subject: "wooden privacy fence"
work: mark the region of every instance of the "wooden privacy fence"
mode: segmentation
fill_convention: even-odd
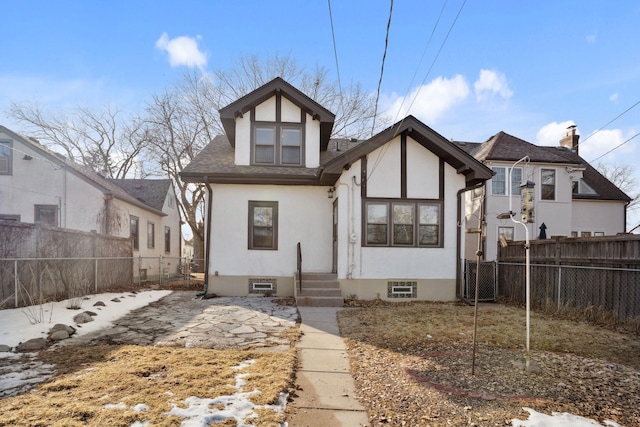
[[[558,308],[569,307],[581,310],[593,308],[605,313],[619,321],[640,318],[640,236],[634,235],[581,238],[567,238],[561,237],[530,242],[530,257],[531,303],[532,307],[547,307],[551,304]],[[524,242],[508,242],[507,247],[500,247],[498,253],[498,295],[510,301],[524,304],[526,300],[525,285],[526,278],[525,251]]]
[[[0,308],[26,306],[46,301],[59,300],[78,297],[101,290],[130,285],[132,281],[133,269],[132,248],[130,239],[29,224],[0,221]]]

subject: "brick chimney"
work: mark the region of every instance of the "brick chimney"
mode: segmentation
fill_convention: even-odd
[[[571,150],[578,154],[578,148],[580,135],[576,135],[576,125],[572,125],[567,128],[567,132],[565,136],[560,139],[560,146]]]

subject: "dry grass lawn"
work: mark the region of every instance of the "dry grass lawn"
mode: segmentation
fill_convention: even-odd
[[[527,414],[521,408],[530,407],[549,414],[553,411],[567,412],[596,419],[601,422],[609,418],[625,426],[640,425],[640,340],[638,336],[623,333],[582,322],[559,320],[547,315],[532,313],[530,342],[532,370],[524,370],[526,321],[525,309],[494,304],[479,306],[475,375],[471,375],[474,308],[459,304],[370,304],[365,308],[356,308],[339,312],[340,332],[347,340],[353,374],[372,425],[398,426],[411,425],[476,425],[481,426],[510,425],[513,418],[527,419]]]
[[[241,370],[247,374],[242,392],[261,391],[249,398],[254,405],[277,404],[280,393],[292,387],[295,363],[295,350],[282,352],[232,351],[155,347],[101,345],[97,346],[70,346],[40,353],[40,358],[46,363],[55,364],[58,375],[27,393],[0,400],[0,425],[45,426],[129,426],[136,422],[147,422],[154,426],[176,426],[183,422],[181,418],[166,415],[175,406],[186,408],[185,399],[194,396],[200,398],[214,398],[239,392],[235,387],[238,370],[232,368],[250,360],[256,361]],[[282,415],[271,409],[257,409],[260,418],[249,421],[258,425],[275,426],[282,422]],[[141,412],[133,410],[139,404],[147,405],[147,409]],[[236,421],[230,420],[221,425],[236,425]]]

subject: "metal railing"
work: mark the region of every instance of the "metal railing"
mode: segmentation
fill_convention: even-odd
[[[297,244],[297,264],[298,284],[299,288],[298,289],[301,293],[302,289],[302,259],[301,244],[299,241]]]
[[[551,305],[559,310],[565,308],[596,311],[617,321],[626,321],[640,318],[640,269],[635,269],[558,265],[532,264],[530,272],[531,278],[531,305],[535,308],[547,308]],[[526,268],[524,263],[506,263],[498,262],[498,294],[511,302],[525,303],[525,282]]]

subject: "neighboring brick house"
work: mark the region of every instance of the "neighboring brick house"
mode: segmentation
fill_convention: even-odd
[[[319,304],[342,304],[342,297],[354,295],[362,299],[409,298],[427,300],[454,300],[456,296],[457,261],[461,252],[459,230],[461,192],[490,178],[491,170],[410,115],[367,141],[331,140],[334,115],[282,79],[277,78],[220,110],[220,115],[226,135],[217,136],[181,173],[183,181],[204,184],[208,189],[206,219],[207,293],[227,296],[238,296],[267,291],[280,296],[299,296],[298,303],[308,303],[318,295],[330,295],[329,291],[318,288],[332,281],[339,290],[333,298],[313,302]],[[298,243],[301,249],[303,272],[334,274],[323,276],[303,276],[303,283],[296,282]]]
[[[507,240],[525,240],[525,229],[509,219],[497,219],[498,214],[509,212],[510,196],[512,209],[516,214],[515,218],[521,220],[521,185],[528,181],[534,184],[533,195],[534,221],[528,224],[531,239],[539,238],[542,226],[547,237],[556,236],[580,237],[614,235],[626,232],[626,207],[632,199],[601,174],[578,154],[578,136],[572,128],[560,141],[558,147],[538,146],[503,132],[498,133],[483,143],[455,142],[461,147],[496,173],[486,184],[486,197],[485,208],[486,228],[484,258],[491,261],[496,259],[498,242],[500,234]],[[474,200],[470,192],[467,196],[466,228],[477,228],[478,197]],[[477,235],[468,235],[465,255],[466,259],[476,259]],[[514,164],[526,156],[530,159],[518,164],[510,175],[513,182],[509,182],[510,170]]]
[[[135,257],[180,257],[181,234],[179,213],[172,181],[167,179],[157,180],[110,180],[53,152],[32,139],[21,136],[0,125],[0,219],[31,223],[43,223],[50,226],[83,231],[94,231],[106,235],[131,238]],[[134,277],[139,275],[135,268]]]

